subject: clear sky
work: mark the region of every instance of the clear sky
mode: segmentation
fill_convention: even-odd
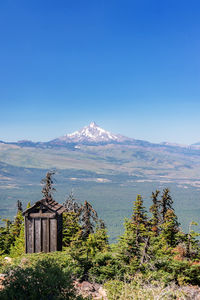
[[[107,130],[135,138],[158,142],[166,141],[190,144],[200,141],[200,1],[190,0],[69,0],[0,0],[0,140],[9,141],[28,139],[45,141],[79,129],[93,121]]]

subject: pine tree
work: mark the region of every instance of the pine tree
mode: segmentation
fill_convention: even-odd
[[[105,226],[106,225],[102,226],[102,219],[97,226],[95,231],[94,233],[90,233],[85,242],[85,245],[87,249],[87,259],[88,257],[89,256],[94,257],[96,253],[100,252],[104,252],[108,250],[109,246],[108,245],[108,238]]]
[[[98,217],[97,213],[93,208],[91,204],[89,202],[85,201],[83,206],[82,207],[81,211],[81,215],[82,233],[83,239],[88,239],[86,238],[90,235],[89,234],[94,232],[94,227],[96,226],[93,224],[98,222]]]
[[[11,246],[10,250],[10,254],[12,257],[16,257],[21,255],[25,253],[25,238],[24,225],[23,223],[19,234],[19,235]]]
[[[154,192],[156,193],[152,192],[152,196],[151,196],[153,203],[151,207],[150,208],[150,212],[152,213],[152,217],[150,221],[152,230],[154,233],[156,237],[158,235],[159,227],[158,229],[160,219],[159,208],[159,203],[158,196],[160,192],[161,191],[157,190]]]
[[[63,205],[66,209],[67,212],[73,212],[79,215],[80,215],[82,209],[81,205],[78,204],[74,195],[73,191],[71,191],[66,200],[63,204]]]
[[[198,223],[197,223],[193,221],[189,224],[188,234],[186,234],[187,239],[186,240],[186,256],[189,258],[194,257],[197,252],[198,252],[199,248],[199,241],[196,239],[200,234],[196,232],[192,229],[192,226],[198,226]]]
[[[22,201],[21,203],[18,199],[17,204],[17,214],[14,221],[12,225],[11,231],[11,235],[12,233],[13,235],[14,240],[19,236],[23,222],[24,222],[23,214],[21,213],[23,212],[22,205]]]
[[[80,218],[81,210],[81,206],[77,203],[75,198],[73,192],[71,192],[64,203],[63,202],[63,206],[67,209],[66,210],[63,214],[63,246],[65,247],[70,246],[71,243],[74,239],[79,231],[81,231]]]
[[[57,190],[53,187],[53,184],[54,182],[52,178],[55,173],[56,172],[50,171],[46,173],[46,177],[41,180],[41,183],[44,184],[42,191],[42,193],[45,199],[49,200],[53,199],[53,192]]]
[[[95,228],[95,233],[93,233],[94,237],[95,237],[96,247],[98,251],[103,252],[107,250],[108,250],[109,246],[107,231],[105,224],[103,221],[104,220],[99,219],[97,223],[96,230]]]
[[[23,211],[22,204],[22,203],[19,199],[17,202],[17,208],[18,212],[21,211],[22,212]]]
[[[142,195],[138,195],[135,202],[134,201],[133,212],[131,219],[131,222],[133,226],[133,230],[135,231],[136,237],[136,244],[138,247],[140,243],[144,241],[144,237],[148,236],[147,235],[147,229],[148,224],[147,220],[147,216],[145,208],[143,205],[143,200],[141,196]]]
[[[0,230],[0,253],[3,254],[9,254],[12,246],[15,242],[18,237],[19,237],[21,229],[23,225],[23,221],[22,208],[22,204],[18,199],[17,204],[17,213],[13,223],[8,219],[2,219],[5,223],[4,227],[1,227]]]
[[[130,263],[134,260],[138,260],[138,258],[140,254],[140,250],[137,244],[136,243],[136,233],[133,227],[133,225],[130,219],[125,219],[124,225],[125,231],[124,229],[124,234],[120,237],[118,245],[118,258],[122,261],[127,265],[132,264]]]
[[[18,200],[17,207],[18,205],[18,210],[17,215],[14,222],[15,226],[13,231],[17,233],[15,237],[15,239],[10,249],[10,254],[12,257],[16,257],[21,255],[25,253],[25,231],[24,220],[22,212],[22,203],[19,201]],[[31,206],[29,201],[26,208],[27,209]]]
[[[161,237],[164,238],[164,239],[169,246],[174,247],[175,247],[178,242],[177,239],[177,234],[179,231],[179,225],[177,217],[175,213],[172,209],[168,209],[165,214],[164,221],[162,225],[161,226]]]
[[[71,211],[67,211],[63,213],[63,247],[68,247],[74,239],[79,231],[81,231],[81,227],[79,223],[79,217],[75,212]]]
[[[142,259],[144,261],[146,254],[147,248],[146,250],[145,246],[147,242],[148,236],[148,221],[146,212],[141,195],[138,195],[134,203],[133,209],[133,213],[130,219],[126,219],[124,224],[125,228],[125,232],[120,238],[118,247],[119,251],[118,255],[119,259],[123,261],[127,265],[129,265],[133,272],[136,271],[140,264]],[[145,254],[144,252],[145,249]]]
[[[27,209],[31,207],[31,205],[30,201],[29,201],[26,208]]]
[[[4,222],[4,227],[3,225],[0,229],[0,254],[9,254],[11,245],[12,245],[14,241],[14,237],[12,233],[11,235],[12,222],[8,219],[2,219],[0,220]]]
[[[166,189],[163,189],[163,191],[159,205],[160,209],[161,218],[161,222],[163,223],[165,218],[165,214],[166,214],[168,209],[174,210],[172,206],[173,205],[173,201],[171,196],[170,194],[170,190],[168,188],[164,188]]]

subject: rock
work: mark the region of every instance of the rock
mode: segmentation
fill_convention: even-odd
[[[9,263],[13,262],[11,261],[13,260],[9,257],[5,257],[4,259]]]
[[[105,300],[109,299],[107,297],[107,296],[105,288],[104,290],[103,287],[102,286],[100,287],[98,292],[101,298]]]
[[[4,288],[3,283],[3,282],[5,278],[6,274],[0,274],[0,290],[2,290]]]
[[[82,282],[81,286],[81,290],[84,291],[91,292],[95,292],[95,288],[94,288],[93,284],[90,283],[86,281]]]
[[[81,283],[77,281],[75,281],[74,284],[74,286],[78,295],[80,295],[83,297],[92,297],[92,299],[100,300],[108,300],[107,295],[106,297],[106,292],[103,288],[102,285],[95,283],[91,283],[87,281],[84,281]]]
[[[21,263],[20,263],[22,266],[28,264],[29,260],[25,257],[24,256],[21,260]]]

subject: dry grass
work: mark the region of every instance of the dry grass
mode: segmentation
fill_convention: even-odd
[[[136,282],[130,283],[122,283],[118,281],[113,281],[105,284],[105,288],[107,289],[108,300],[119,300],[117,299],[123,300],[168,300],[172,299],[185,300],[200,300],[200,288],[196,287],[188,286],[180,287],[174,284],[169,285],[166,287],[163,285],[158,283],[153,285],[151,284],[144,284],[144,286],[141,282],[135,283]]]

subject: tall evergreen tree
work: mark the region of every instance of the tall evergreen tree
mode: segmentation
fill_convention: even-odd
[[[173,200],[170,194],[170,190],[168,188],[164,188],[166,189],[163,189],[163,191],[159,205],[160,209],[161,218],[161,222],[163,223],[165,218],[165,214],[166,214],[168,209],[174,210],[172,206],[173,204]]]
[[[133,212],[131,219],[131,222],[133,226],[133,230],[135,231],[136,237],[136,244],[138,247],[140,243],[144,241],[144,238],[147,234],[147,228],[148,224],[147,220],[147,216],[145,208],[143,205],[143,200],[141,196],[142,195],[138,195],[135,202],[134,201]]]
[[[19,200],[17,200],[17,209],[18,213],[20,210],[22,213],[23,209],[22,206],[22,202]]]
[[[22,204],[19,200],[17,204],[18,210],[17,215],[15,219],[14,224],[16,223],[16,225],[14,227],[15,232],[17,232],[15,239],[10,249],[10,255],[13,257],[19,256],[25,253],[25,233],[24,218],[22,212]],[[26,209],[30,208],[31,205],[29,201],[26,207]],[[18,220],[17,222],[15,221]]]
[[[136,235],[135,228],[133,228],[133,225],[130,219],[125,219],[124,225],[125,231],[124,229],[124,234],[120,237],[118,247],[118,255],[119,259],[125,263],[125,265],[130,265],[133,260],[137,260],[140,255],[140,250],[138,246],[138,244],[136,244]]]
[[[9,254],[11,245],[12,245],[14,241],[14,237],[12,233],[11,235],[12,226],[12,222],[9,219],[5,218],[7,219],[2,219],[0,220],[4,222],[4,226],[0,227],[0,254]]]
[[[21,230],[23,226],[24,219],[22,213],[22,204],[18,199],[17,204],[17,213],[13,223],[8,219],[1,220],[5,222],[5,226],[0,228],[0,250],[1,254],[9,254],[12,247],[15,243],[16,239],[19,237]]]
[[[159,190],[156,190],[155,193],[153,191],[151,196],[152,200],[153,203],[150,208],[150,212],[152,213],[152,217],[150,221],[151,222],[151,226],[153,233],[154,231],[155,236],[159,235],[158,234],[158,230],[159,232],[158,228],[160,219],[159,208],[159,203],[158,196],[160,192]]]
[[[97,222],[97,224],[95,232],[93,235],[95,236],[96,244],[96,248],[100,251],[108,250],[109,246],[107,231],[105,224],[102,219],[99,219]]]
[[[188,234],[186,234],[187,239],[186,240],[186,256],[189,258],[194,257],[197,252],[198,252],[197,250],[199,247],[199,242],[197,238],[200,234],[196,232],[192,229],[192,226],[198,226],[198,223],[197,223],[193,221],[189,223]]]
[[[52,178],[55,173],[54,171],[50,171],[46,173],[46,177],[41,180],[41,182],[44,186],[43,185],[42,193],[45,199],[49,200],[53,199],[53,192],[57,190],[53,187],[54,180],[53,182],[53,178]]]
[[[67,209],[66,210],[63,214],[63,247],[70,246],[71,242],[76,238],[77,233],[81,231],[80,219],[81,209],[81,205],[80,205],[77,203],[75,198],[73,192],[71,192],[64,203],[63,202],[63,206]]]
[[[163,237],[167,244],[172,247],[176,246],[177,242],[178,242],[177,238],[177,234],[179,231],[179,225],[177,217],[175,213],[172,209],[168,209],[165,215],[163,224],[161,226],[161,237]]]
[[[77,214],[80,215],[82,208],[80,204],[78,203],[77,202],[75,197],[73,191],[71,191],[66,200],[63,204],[64,208],[65,207],[67,212],[72,212]]]
[[[95,224],[96,223],[98,222],[98,217],[97,213],[93,208],[91,204],[89,202],[85,201],[83,207],[82,205],[81,215],[82,231],[82,235],[85,240],[89,235],[89,234],[94,232]]]
[[[18,200],[17,203],[17,214],[12,225],[11,234],[13,234],[15,240],[18,236],[19,236],[23,222],[24,222],[24,219],[22,213],[23,211],[22,206],[22,202]]]
[[[141,195],[138,195],[134,203],[133,208],[133,213],[130,219],[126,219],[124,224],[125,228],[125,232],[120,238],[119,245],[118,250],[119,248],[119,254],[118,252],[119,259],[123,261],[125,265],[129,265],[133,272],[135,272],[139,266],[143,255],[145,256],[144,250],[146,242],[148,238],[148,221],[146,212]],[[144,256],[143,259],[144,261]]]

